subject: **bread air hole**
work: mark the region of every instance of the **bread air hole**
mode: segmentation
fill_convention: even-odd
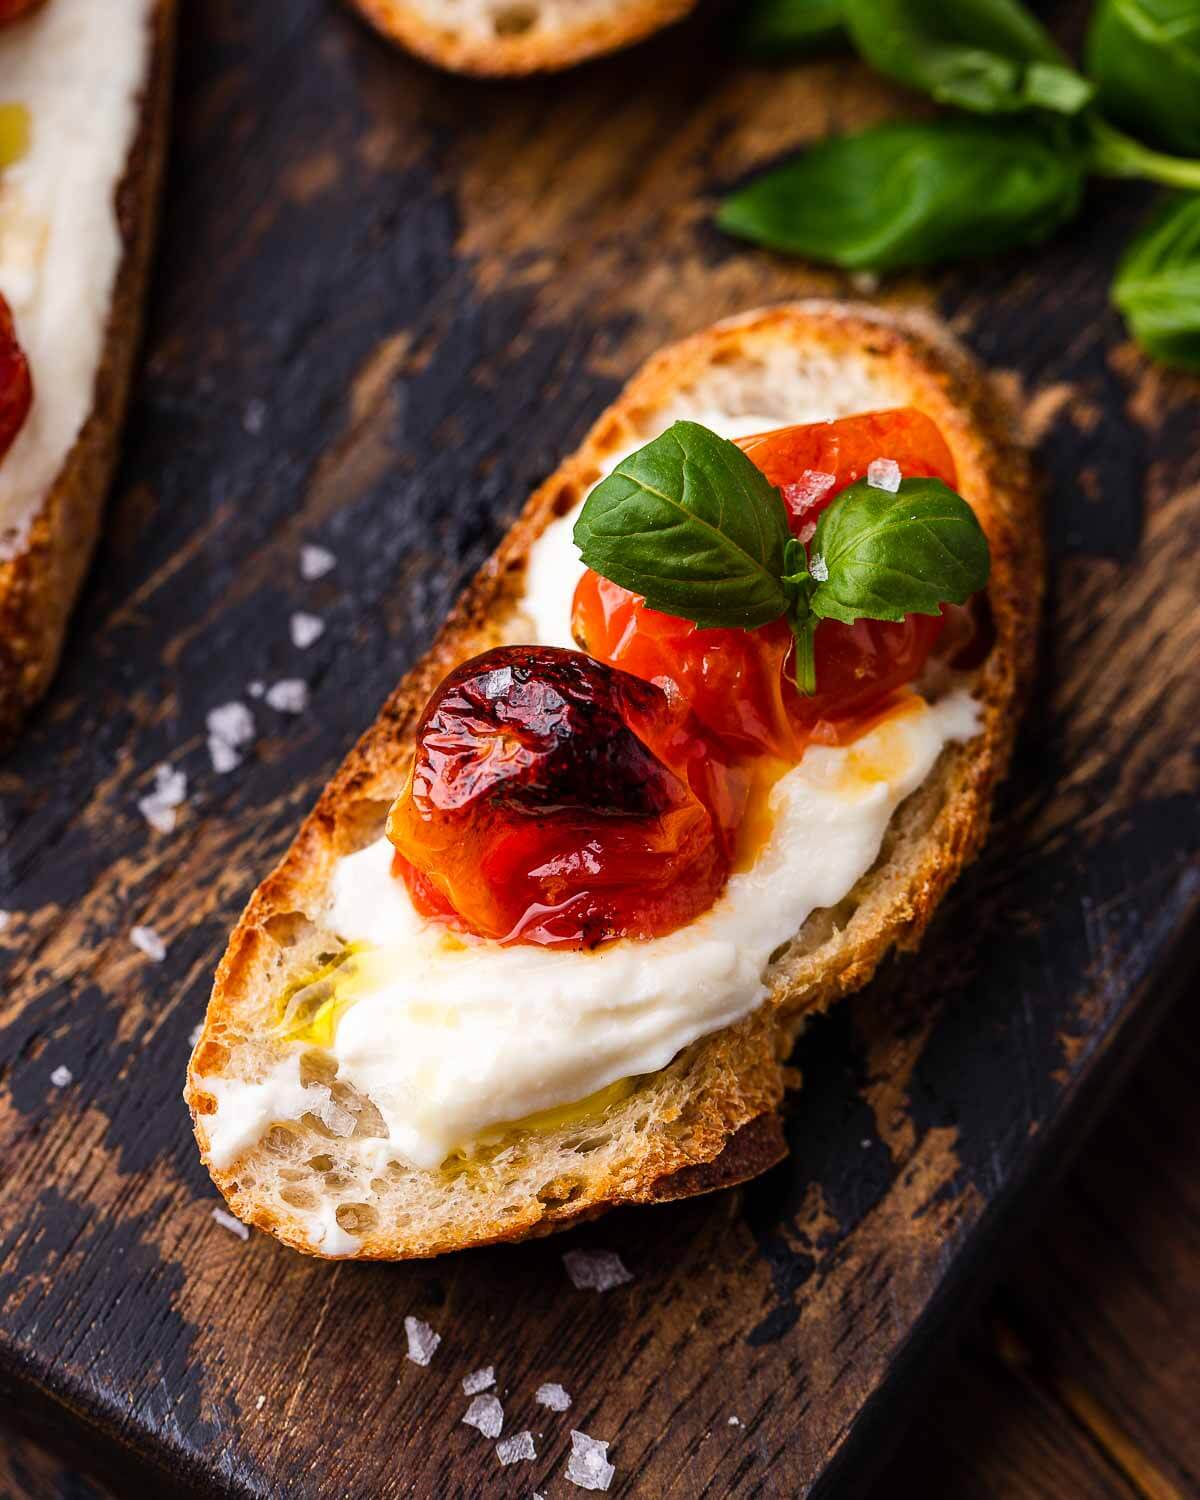
[[[286,949],[294,947],[314,931],[313,925],[304,913],[297,911],[291,911],[276,914],[266,919],[263,924],[264,931],[281,947]]]
[[[493,29],[497,37],[513,37],[529,33],[537,23],[538,15],[537,7],[530,4],[508,5],[493,14]]]
[[[378,1214],[371,1205],[364,1203],[352,1203],[339,1206],[335,1215],[338,1226],[346,1232],[353,1234],[362,1234],[375,1228],[378,1222]]]
[[[315,1171],[322,1173],[329,1172],[334,1168],[335,1162],[332,1156],[325,1154],[319,1154],[309,1158],[307,1165]]]
[[[296,1209],[308,1210],[316,1207],[316,1198],[313,1192],[305,1188],[297,1186],[290,1186],[280,1190],[280,1197],[283,1202]]]

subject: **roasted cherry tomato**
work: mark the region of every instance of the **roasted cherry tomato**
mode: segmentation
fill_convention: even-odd
[[[32,384],[27,362],[16,336],[11,312],[4,298],[0,295],[0,459],[7,452],[26,419],[32,399]]]
[[[17,20],[41,6],[47,0],[0,0],[0,27]]]
[[[943,617],[913,615],[898,623],[862,619],[850,625],[824,620],[816,630],[815,647],[817,692],[810,698],[797,691],[792,675],[792,636],[783,622],[750,632],[731,629],[700,630],[691,623],[647,608],[643,600],[588,570],[576,590],[572,620],[573,636],[587,653],[679,694],[703,726],[735,755],[769,754],[794,761],[812,739],[833,743],[854,737],[891,695],[919,674],[942,629]],[[807,542],[821,512],[843,488],[864,476],[872,459],[892,458],[906,477],[934,476],[953,486],[957,477],[952,456],[932,420],[913,409],[897,409],[779,430],[739,440],[739,445],[784,496],[794,533]]]
[[[451,673],[433,695],[418,725],[411,783],[390,809],[387,832],[396,851],[394,871],[405,880],[418,910],[485,938],[581,948],[619,936],[650,937],[684,924],[711,905],[728,875],[732,828],[741,810],[727,803],[719,756],[697,731],[685,709],[653,685],[576,652],[546,647],[505,647],[478,656]]]

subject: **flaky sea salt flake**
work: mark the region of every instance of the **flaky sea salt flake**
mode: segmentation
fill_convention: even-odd
[[[490,1366],[473,1371],[463,1378],[461,1383],[464,1394],[472,1396],[486,1390],[495,1385],[494,1367]]]
[[[499,1437],[503,1427],[503,1407],[497,1397],[491,1394],[477,1395],[471,1402],[461,1421],[479,1430],[486,1438],[493,1439]]]
[[[607,1462],[608,1442],[595,1439],[579,1431],[571,1430],[572,1451],[566,1469],[566,1478],[580,1488],[593,1491],[607,1491],[615,1472],[614,1466]]]
[[[306,544],[301,547],[300,556],[300,575],[306,581],[315,581],[324,576],[335,568],[337,560],[334,554],[327,548],[314,544]]]
[[[545,1383],[538,1388],[535,1399],[538,1403],[552,1410],[561,1412],[567,1410],[571,1404],[571,1397],[561,1384],[555,1383]]]
[[[154,963],[163,963],[167,954],[167,945],[152,926],[136,925],[130,929],[130,942]]]
[[[410,1315],[405,1317],[404,1322],[408,1348],[406,1357],[412,1362],[422,1366],[428,1366],[442,1338],[426,1323]]]
[[[901,469],[896,461],[886,458],[876,458],[869,463],[867,471],[868,486],[894,493],[898,491],[901,480]]]
[[[309,696],[307,683],[303,679],[292,678],[279,680],[266,690],[265,700],[269,706],[280,712],[298,715],[304,712],[308,706]]]
[[[614,1252],[603,1250],[594,1251],[572,1250],[563,1254],[563,1262],[569,1278],[576,1289],[604,1292],[631,1281],[632,1273],[626,1268],[619,1255]]]
[[[249,708],[241,701],[231,701],[210,709],[206,716],[206,725],[209,735],[223,741],[228,745],[235,748],[254,740],[256,730],[254,717]]]
[[[208,749],[213,770],[218,774],[223,775],[237,768],[242,762],[242,757],[239,751],[227,742],[214,735],[209,735],[207,742]]]
[[[260,680],[254,679],[247,684],[247,694],[251,697],[257,699],[263,698],[265,691],[265,684]]]
[[[243,1241],[247,1241],[250,1233],[249,1227],[240,1220],[222,1208],[216,1206],[212,1211],[212,1217],[219,1225],[236,1236]]]
[[[809,569],[812,578],[819,582],[827,581],[829,576],[828,566],[822,554],[814,552],[810,560]]]
[[[73,1080],[73,1075],[70,1069],[64,1065],[57,1065],[50,1074],[50,1082],[56,1088],[66,1088]]]
[[[167,834],[174,830],[177,816],[176,810],[186,798],[187,782],[186,773],[165,763],[157,767],[154,774],[155,782],[153,791],[138,799],[138,809],[156,831]]]
[[[297,649],[304,650],[314,644],[325,632],[325,623],[319,616],[299,610],[291,615],[289,623],[290,633],[293,644]]]
[[[198,1042],[203,1032],[204,1027],[202,1022],[196,1025],[189,1034],[188,1041],[190,1046],[194,1048]]]
[[[537,1455],[531,1432],[523,1431],[497,1443],[496,1454],[500,1463],[506,1466],[521,1461],[534,1460]]]
[[[781,494],[790,512],[797,517],[824,498],[836,482],[836,474],[822,470],[804,469],[799,480],[781,487]]]

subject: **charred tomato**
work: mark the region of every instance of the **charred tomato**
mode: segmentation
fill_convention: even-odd
[[[387,833],[395,849],[394,872],[405,880],[418,911],[485,938],[578,948],[591,947],[615,937],[651,937],[684,924],[711,905],[727,877],[730,862],[728,833],[737,811],[726,807],[720,762],[681,706],[652,684],[571,650],[523,646],[494,649],[469,661],[448,676],[433,695],[418,725],[411,782],[390,810]]]
[[[4,298],[0,295],[0,459],[7,452],[26,419],[32,400],[32,384],[27,360],[17,339],[10,309]]]

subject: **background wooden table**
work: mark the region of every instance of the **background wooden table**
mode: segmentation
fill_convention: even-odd
[[[1200,1158],[1200,1046],[1193,999],[1180,1002],[1114,1107],[1084,1145],[1078,1164],[1038,1219],[955,1355],[918,1408],[912,1425],[869,1500],[922,1494],[932,1500],[1190,1500],[1200,1494],[1200,1340]],[[11,1438],[0,1441],[0,1496],[5,1500],[105,1500],[110,1493],[48,1453]]]
[[[740,1192],[604,1221],[575,1241],[621,1249],[639,1275],[605,1300],[569,1296],[553,1242],[398,1268],[314,1265],[257,1235],[241,1246],[219,1227],[178,1099],[183,1062],[228,925],[317,789],[523,500],[649,350],[716,317],[772,298],[847,290],[845,279],[731,245],[711,228],[714,198],[747,171],[810,137],[913,107],[851,61],[768,74],[730,65],[713,17],[572,77],[501,86],[444,78],[391,53],[327,0],[268,7],[198,0],[185,11],[176,145],[145,361],[108,528],[54,695],[0,773],[1,905],[12,907],[0,1039],[0,1381],[52,1423],[209,1493],[339,1495],[522,1493],[562,1470],[566,1423],[551,1424],[536,1473],[504,1470],[457,1420],[459,1360],[505,1361],[515,1389],[562,1377],[585,1428],[612,1439],[624,1494],[791,1496],[851,1450],[867,1460],[903,1421],[919,1360],[994,1267],[997,1238],[1030,1203],[1029,1184],[1080,1139],[1086,1102],[1157,1011],[1197,893],[1195,532],[1200,505],[1195,383],[1151,369],[1126,341],[1105,297],[1112,263],[1148,198],[1134,187],[1098,187],[1082,220],[1038,253],[888,284],[886,297],[939,309],[1012,389],[1048,480],[1054,568],[1039,687],[988,852],[957,890],[920,954],[810,1030],[800,1045],[807,1086],[789,1104],[790,1163]],[[1079,1359],[1018,1302],[967,1362],[1005,1370],[998,1387],[1079,1439],[1042,1477],[1072,1496],[1113,1467],[1101,1453],[1154,1448],[1136,1401],[1080,1372],[1118,1366],[1123,1333]],[[305,675],[313,709],[298,720],[258,707],[260,737],[235,775],[217,777],[204,750],[204,712],[260,679]],[[151,835],[136,807],[164,758],[188,769],[191,795],[171,836]],[[400,1355],[404,1312],[444,1319],[447,1358],[417,1373]],[[1125,1199],[1170,1156],[1166,1144],[1114,1157],[1115,1225],[1125,1231]],[[302,585],[295,557],[307,539],[334,545],[338,572]],[[170,943],[166,963],[152,967],[127,940],[133,922],[152,922]],[[328,630],[303,656],[288,642],[288,613],[318,610]],[[952,1384],[925,1412],[953,1438],[969,1429]],[[63,1061],[76,1081],[58,1092],[49,1075]],[[1088,1285],[1068,1251],[1062,1282]]]

